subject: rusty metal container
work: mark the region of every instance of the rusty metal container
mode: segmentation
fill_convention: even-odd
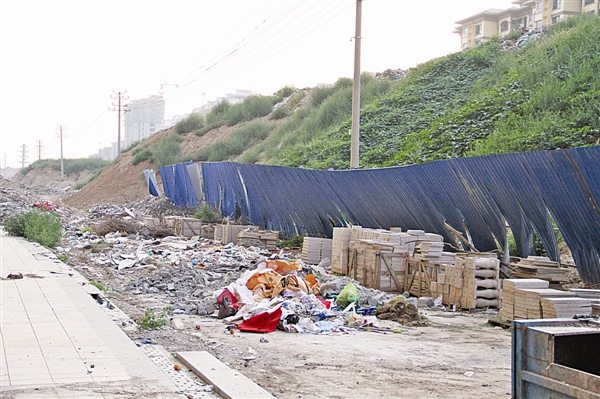
[[[517,320],[513,321],[512,342],[512,399],[550,398],[555,399],[600,399],[600,322],[592,320],[552,319],[542,319],[538,320]]]

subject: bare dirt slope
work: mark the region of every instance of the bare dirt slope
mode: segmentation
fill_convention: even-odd
[[[80,172],[67,175],[61,180],[61,171],[48,167],[46,168],[37,168],[30,171],[24,177],[22,174],[18,173],[13,176],[11,180],[17,183],[32,187],[37,186],[42,186],[61,189],[72,187],[77,183],[86,180],[92,175],[87,169]]]
[[[161,185],[158,165],[145,161],[135,165],[131,164],[133,156],[131,150],[122,154],[119,161],[110,165],[96,178],[72,196],[63,201],[66,205],[82,209],[88,208],[92,205],[105,203],[124,204],[136,201],[150,195],[142,171],[149,168],[155,170],[159,186]],[[180,146],[182,155],[190,155],[216,141],[223,140],[233,131],[235,127],[223,126],[207,132],[204,136],[200,137],[192,133],[186,135]],[[173,127],[159,132],[145,140],[150,147],[165,137],[174,132]]]

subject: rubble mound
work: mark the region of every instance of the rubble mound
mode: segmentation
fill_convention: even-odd
[[[404,296],[397,296],[376,309],[376,315],[379,319],[396,321],[404,325],[411,326],[425,326],[429,325],[427,318],[421,315],[414,304],[406,302]]]
[[[24,191],[23,187],[0,176],[0,223],[2,223],[7,216],[13,215],[21,212],[29,208],[31,203],[34,201],[36,197],[33,193]]]
[[[410,69],[405,70],[401,69],[387,69],[386,71],[375,73],[375,78],[378,80],[383,80],[387,79],[392,80],[398,80],[406,76]]]

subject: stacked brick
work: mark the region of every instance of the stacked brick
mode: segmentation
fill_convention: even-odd
[[[455,305],[461,308],[470,309],[488,307],[500,307],[502,294],[500,289],[499,266],[499,260],[495,258],[495,254],[470,254],[463,253],[455,255],[454,265],[446,265],[438,270],[437,281],[431,284],[431,294],[435,297],[442,296],[442,302],[447,305]]]
[[[541,279],[506,279],[504,282],[504,298],[502,307],[498,317],[505,320],[526,319],[555,318],[570,318],[577,314],[590,314],[592,311],[592,301],[588,298],[579,298],[575,292],[563,291],[549,288],[549,282]]]
[[[331,268],[333,273],[343,275],[347,275],[348,255],[349,245],[352,229],[350,228],[334,228],[333,232],[331,262]]]
[[[333,240],[325,238],[305,237],[303,242],[302,255],[302,259],[305,263],[312,264],[319,264],[322,260],[326,258],[331,260],[332,254],[332,248]]]
[[[255,226],[241,226],[245,227],[237,232],[237,245],[249,247],[251,246],[263,249],[271,250],[275,250],[277,245],[278,235],[279,235],[278,231],[263,230]]]

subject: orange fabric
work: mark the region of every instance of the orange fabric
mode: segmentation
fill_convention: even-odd
[[[278,273],[282,275],[286,275],[295,270],[296,271],[302,270],[303,266],[301,260],[296,260],[291,262],[284,260],[273,259],[275,260],[267,260],[266,263],[267,267],[272,269]]]
[[[270,271],[265,273],[260,274],[258,273],[253,275],[246,283],[246,287],[251,290],[254,290],[255,287],[260,284],[263,284],[266,289],[272,289],[282,277],[281,275],[273,271]]]

